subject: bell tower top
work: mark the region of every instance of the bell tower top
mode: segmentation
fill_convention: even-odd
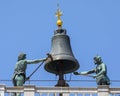
[[[58,9],[57,10],[56,15],[58,18],[57,22],[56,23],[59,29],[60,28],[61,28],[63,23],[60,17],[61,16],[63,15],[59,8],[59,4],[57,4]]]

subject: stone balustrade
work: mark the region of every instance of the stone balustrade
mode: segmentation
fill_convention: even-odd
[[[83,87],[41,87],[33,85],[25,85],[22,87],[16,87],[10,86],[0,85],[0,96],[12,96],[13,93],[21,93],[21,96],[120,96],[120,88],[111,88],[108,86],[98,86],[93,88],[89,87],[91,88],[86,87],[82,88]]]

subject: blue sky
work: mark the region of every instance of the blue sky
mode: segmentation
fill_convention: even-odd
[[[63,13],[62,19],[63,21],[63,26],[67,31],[68,36],[69,34],[72,50],[75,57],[79,62],[81,67],[76,71],[84,71],[89,70],[95,67],[93,61],[93,57],[98,54],[102,57],[103,61],[107,66],[108,70],[108,75],[111,80],[120,80],[119,72],[120,48],[120,43],[119,45],[120,39],[120,0],[33,0],[0,0],[0,59],[1,57],[0,63],[1,67],[0,68],[0,80],[11,80],[15,64],[17,60],[18,54],[21,52],[25,52],[27,55],[27,59],[36,59],[43,58],[47,56],[46,54],[50,52],[51,46],[51,39],[54,34],[54,30],[58,29],[57,28],[56,23],[57,18],[55,17],[55,13],[57,9],[57,5],[58,1],[61,9]],[[54,74],[48,73],[45,69],[44,71],[44,64],[31,78],[30,80],[57,80],[58,78]],[[67,74],[65,79],[69,80],[71,75],[71,80],[94,80],[93,78],[81,76],[75,76],[72,74]],[[57,83],[56,81],[52,83],[48,82],[37,82],[38,86],[53,86]],[[31,74],[38,65],[28,65],[27,71],[27,75]],[[87,84],[83,82],[74,82],[70,81],[72,82],[68,82],[70,86],[83,86]],[[8,85],[12,85],[12,82],[5,82],[1,81],[1,83]],[[112,82],[113,87],[120,84],[118,83]],[[87,85],[91,85],[88,81]],[[95,81],[92,85],[96,85]],[[36,82],[31,82],[35,84]]]

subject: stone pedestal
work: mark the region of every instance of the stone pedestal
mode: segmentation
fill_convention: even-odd
[[[107,85],[100,85],[97,87],[98,95],[99,96],[109,96],[109,86]]]
[[[4,96],[5,89],[5,85],[0,85],[0,96]]]
[[[35,96],[35,86],[33,85],[25,85],[24,88],[24,96]]]

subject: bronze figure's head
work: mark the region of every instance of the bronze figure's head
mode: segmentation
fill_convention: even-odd
[[[94,63],[99,65],[100,64],[102,63],[102,60],[100,56],[95,56],[94,59]]]
[[[26,54],[24,53],[20,53],[18,57],[18,61],[26,59]]]

